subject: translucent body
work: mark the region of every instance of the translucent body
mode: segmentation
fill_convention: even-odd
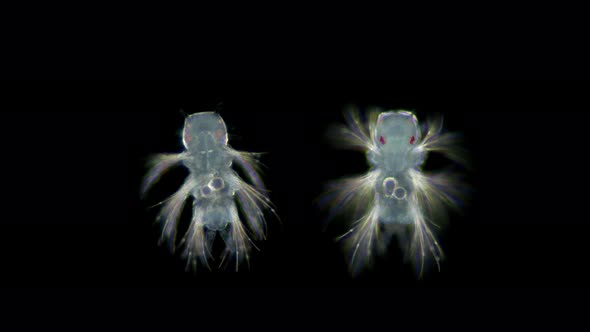
[[[272,210],[262,182],[255,168],[254,154],[234,150],[229,146],[226,127],[221,117],[214,112],[204,112],[190,115],[186,118],[183,133],[183,143],[186,150],[178,154],[158,154],[151,159],[151,167],[146,176],[141,189],[144,195],[161,175],[173,166],[181,164],[189,170],[189,175],[182,187],[163,204],[158,220],[162,223],[162,240],[168,242],[173,250],[180,215],[188,198],[193,196],[192,219],[189,228],[180,243],[184,249],[183,254],[187,259],[187,266],[196,267],[197,257],[207,266],[214,239],[218,233],[225,243],[224,261],[226,257],[235,258],[236,269],[243,258],[247,259],[252,244],[247,229],[254,239],[264,238],[265,224],[262,208],[268,208]],[[231,166],[235,163],[242,169],[253,186],[241,179]],[[241,209],[245,225],[240,218],[239,209]]]
[[[375,248],[383,252],[387,247],[392,237],[396,235],[402,248],[416,268],[417,273],[421,276],[429,258],[433,258],[438,265],[443,253],[428,224],[435,218],[439,216],[444,204],[452,205],[456,203],[458,183],[451,174],[443,172],[427,174],[420,170],[428,152],[435,151],[445,154],[453,160],[462,161],[461,155],[455,147],[456,142],[453,135],[442,132],[442,122],[430,122],[421,130],[415,116],[411,112],[401,111],[382,112],[375,110],[368,113],[367,121],[361,121],[360,112],[352,111],[347,112],[348,127],[337,127],[334,133],[337,144],[343,147],[365,151],[370,168],[367,174],[332,182],[325,196],[333,204],[332,213],[351,208],[355,223],[352,228],[342,236],[347,250],[351,256],[350,261],[351,273],[356,274],[369,262]],[[422,137],[423,130],[426,134]]]
[[[377,142],[375,150],[368,151],[367,156],[372,168],[379,172],[375,185],[376,203],[379,207],[379,219],[382,223],[391,224],[411,224],[413,220],[409,203],[416,191],[409,175],[409,169],[418,167],[424,159],[424,152],[414,149],[416,143],[420,138],[420,133],[414,116],[410,113],[387,112],[379,114],[373,138]],[[413,144],[409,144],[413,137]]]

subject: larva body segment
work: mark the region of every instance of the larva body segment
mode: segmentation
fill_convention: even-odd
[[[267,208],[273,211],[265,189],[256,168],[255,154],[233,150],[229,145],[226,126],[222,118],[215,112],[203,112],[190,115],[185,120],[182,137],[185,150],[178,154],[159,154],[151,157],[150,168],[144,180],[141,191],[143,196],[167,170],[174,166],[181,165],[189,169],[189,175],[180,189],[168,199],[162,202],[163,206],[157,218],[162,227],[162,242],[167,242],[173,251],[176,246],[176,236],[180,215],[188,198],[193,197],[191,224],[180,242],[187,265],[196,268],[198,259],[207,266],[212,254],[212,245],[218,234],[226,245],[222,261],[234,260],[236,270],[243,259],[248,259],[253,240],[262,239],[265,235],[265,221],[263,210]],[[253,185],[242,180],[232,167],[234,164],[241,168]],[[242,219],[247,220],[244,226]],[[238,210],[242,211],[242,218]]]
[[[355,275],[368,265],[376,251],[384,252],[393,236],[397,236],[398,242],[406,254],[406,258],[413,264],[419,277],[430,264],[429,260],[433,258],[437,266],[444,255],[431,227],[435,218],[440,216],[445,205],[453,205],[457,204],[459,183],[452,174],[444,172],[434,173],[426,173],[421,169],[428,152],[440,152],[455,161],[463,161],[462,155],[458,151],[454,134],[442,133],[442,121],[428,121],[422,129],[415,115],[407,111],[394,111],[382,112],[378,109],[367,113],[364,120],[361,113],[355,110],[349,110],[346,114],[347,126],[340,126],[332,132],[335,143],[341,147],[365,151],[370,168],[366,175],[336,181],[331,184],[326,194],[333,206],[332,210],[341,210],[352,207],[353,223],[349,231],[340,237],[348,253],[351,273]]]

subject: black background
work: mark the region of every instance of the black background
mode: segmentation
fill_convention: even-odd
[[[562,81],[235,81],[108,81],[20,82],[6,83],[2,92],[3,210],[0,247],[1,281],[3,289],[57,289],[74,293],[83,288],[117,289],[128,288],[141,289],[145,297],[165,289],[181,297],[192,289],[198,292],[251,288],[258,294],[283,294],[285,288],[316,290],[309,292],[325,300],[320,290],[342,294],[357,291],[390,293],[447,289],[468,294],[476,289],[547,288],[588,287],[589,270],[586,170],[588,82]],[[322,232],[322,213],[313,203],[326,181],[367,170],[362,153],[333,150],[324,138],[329,124],[343,122],[342,111],[349,104],[416,111],[419,120],[431,114],[443,114],[448,130],[462,132],[474,169],[466,174],[475,191],[462,214],[454,213],[439,238],[447,257],[440,272],[434,271],[417,282],[394,247],[387,257],[378,259],[374,268],[354,280],[348,275],[344,257],[333,239],[341,229],[334,227]],[[156,210],[147,208],[177,189],[186,173],[178,169],[164,177],[145,202],[139,199],[139,184],[144,173],[145,158],[152,153],[181,151],[180,133],[184,116],[179,110],[189,113],[218,110],[228,126],[230,145],[239,150],[266,152],[264,178],[282,222],[269,218],[270,236],[252,255],[249,271],[245,266],[239,272],[199,270],[196,275],[185,272],[183,260],[157,245],[159,229],[153,222]]]
[[[170,78],[338,79],[326,81],[4,81],[0,84],[1,213],[0,220],[0,320],[5,327],[13,316],[18,327],[31,323],[45,329],[54,321],[60,328],[73,322],[76,332],[105,324],[101,330],[136,329],[139,325],[170,330],[177,321],[196,331],[208,324],[217,330],[229,327],[314,330],[323,327],[333,331],[339,324],[354,330],[416,328],[431,324],[439,331],[446,317],[451,328],[507,330],[538,325],[560,331],[588,314],[587,181],[588,81],[346,81],[351,78],[509,79],[588,78],[585,11],[572,6],[500,4],[479,6],[445,3],[437,7],[421,5],[416,13],[398,8],[339,4],[279,7],[249,3],[241,10],[200,8],[182,11],[186,16],[166,12],[164,6],[105,7],[59,6],[4,8],[0,77],[4,79],[139,79]],[[321,214],[311,203],[321,191],[321,182],[366,170],[363,154],[332,150],[320,140],[329,124],[342,121],[341,111],[346,104],[414,109],[420,119],[437,111],[445,116],[448,129],[464,133],[474,164],[473,172],[467,175],[476,192],[463,215],[453,214],[440,240],[448,257],[441,270],[417,282],[394,250],[376,263],[375,269],[353,281],[346,272],[344,257],[332,240],[339,228],[320,231]],[[148,153],[180,151],[181,108],[188,113],[213,110],[219,103],[235,148],[251,151],[267,151],[265,179],[283,224],[270,219],[269,240],[260,244],[262,251],[253,253],[250,271],[185,274],[182,261],[156,245],[159,231],[152,223],[156,212],[146,208],[176,189],[184,174],[180,170],[169,175],[145,202],[138,199],[138,188]],[[435,169],[438,162],[432,157],[427,164]]]

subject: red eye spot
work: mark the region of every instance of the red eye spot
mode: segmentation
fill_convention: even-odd
[[[189,132],[187,131],[189,130],[185,131],[184,135],[184,139],[186,143],[190,143],[192,139],[192,137],[191,137]]]
[[[385,138],[382,136],[379,137],[379,141],[383,146],[386,142],[385,141]]]
[[[215,138],[217,139],[221,139],[224,135],[224,131],[221,129],[219,129],[215,131]]]
[[[415,137],[413,136],[411,136],[410,140],[410,144],[414,144],[415,140]]]

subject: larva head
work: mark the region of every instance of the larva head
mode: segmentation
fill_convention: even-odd
[[[228,138],[226,126],[222,118],[217,113],[211,112],[194,113],[186,118],[183,131],[183,144],[187,149],[202,150],[204,145],[216,144],[223,145],[227,145]]]
[[[392,111],[380,113],[375,128],[374,139],[379,150],[384,150],[391,153],[408,151],[414,148],[418,143],[421,135],[417,120],[413,113],[406,111]]]

